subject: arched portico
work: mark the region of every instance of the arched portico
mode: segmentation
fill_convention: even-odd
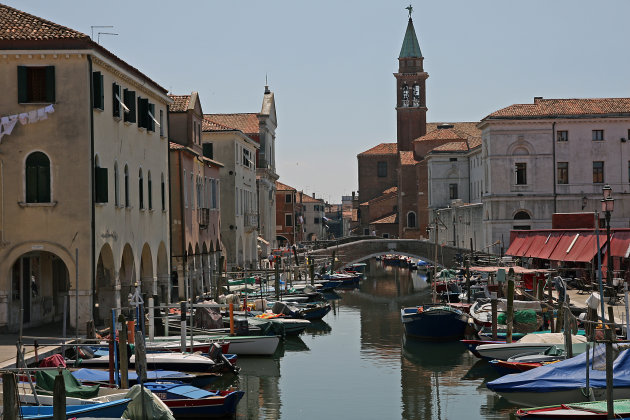
[[[94,304],[95,308],[94,313],[94,318],[96,325],[104,325],[111,316],[111,309],[116,308],[120,306],[120,296],[118,292],[120,285],[117,280],[114,258],[110,244],[105,243],[99,252],[97,261],[95,285]]]
[[[145,298],[152,297],[154,293],[154,286],[156,286],[154,279],[154,270],[153,259],[150,247],[148,243],[145,243],[142,249],[140,265],[140,281],[141,289],[142,293]]]
[[[121,307],[130,307],[129,300],[130,296],[134,291],[137,280],[135,266],[134,255],[131,247],[128,243],[124,245],[119,272],[120,294]]]

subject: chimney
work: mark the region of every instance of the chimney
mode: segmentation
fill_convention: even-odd
[[[534,97],[534,104],[538,103],[538,102],[543,100],[543,97],[539,96],[541,97]]]
[[[312,198],[315,199],[315,194],[314,191],[312,194]]]

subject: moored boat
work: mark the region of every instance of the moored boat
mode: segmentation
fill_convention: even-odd
[[[121,418],[131,399],[127,398],[123,398],[115,401],[82,405],[70,405],[66,406],[66,415],[68,419],[75,418]],[[40,406],[20,406],[20,419],[31,420],[53,420],[53,405],[42,405]]]
[[[222,417],[235,414],[237,405],[244,395],[244,391],[209,391],[188,385],[150,382],[143,385],[155,394],[170,408],[176,418],[199,418]]]
[[[564,404],[526,409],[519,409],[515,415],[521,419],[532,420],[557,419],[608,419],[607,401],[591,401],[587,402],[570,404]],[[614,413],[613,417],[617,419],[630,418],[630,399],[614,400]]]
[[[445,341],[458,340],[464,337],[466,327],[468,324],[468,316],[460,310],[444,305],[427,304],[414,307],[409,307],[401,309],[401,319],[407,336],[430,341]]]

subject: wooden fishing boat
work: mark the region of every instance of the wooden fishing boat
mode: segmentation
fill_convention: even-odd
[[[144,386],[160,398],[171,410],[176,418],[201,418],[222,417],[235,414],[237,405],[244,395],[244,391],[210,391],[194,387],[189,385],[157,383],[145,383]]]
[[[121,418],[131,399],[126,398],[109,402],[80,405],[72,405],[66,406],[66,415],[68,419],[77,418]],[[42,405],[40,406],[20,406],[20,412],[21,414],[20,419],[31,420],[53,420],[53,405],[46,406]]]
[[[444,305],[427,304],[414,307],[409,307],[401,309],[401,319],[407,336],[429,341],[450,341],[462,339],[464,336],[466,327],[468,324],[468,316],[460,310]]]
[[[569,404],[564,404],[526,409],[519,409],[515,415],[521,419],[532,420],[557,419],[587,419],[591,420],[604,419],[608,419],[607,406],[607,401],[593,401],[588,402]],[[614,400],[614,418],[619,419],[626,418],[630,418],[630,400],[626,399]]]

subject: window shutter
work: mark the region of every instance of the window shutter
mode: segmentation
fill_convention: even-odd
[[[120,85],[119,87],[116,83],[112,83],[112,100],[113,106],[112,110],[114,118],[115,117],[120,117],[121,107],[119,102],[117,98],[117,95],[120,99]]]
[[[150,131],[154,132],[155,130],[155,121],[152,119],[155,118],[155,104],[149,103],[148,106],[148,112],[150,112],[153,117],[153,118],[147,115],[147,130]]]
[[[148,100],[140,97],[138,97],[137,103],[138,109],[137,107],[137,112],[138,116],[137,117],[138,127],[147,128],[149,123],[147,122],[148,118],[147,114]]]
[[[26,166],[26,203],[32,203],[37,202],[37,195],[38,185],[37,181],[38,171],[38,166]]]
[[[51,201],[50,194],[50,167],[46,166],[37,166],[37,201],[42,203],[46,203]]]
[[[108,183],[107,168],[95,167],[95,201],[98,203],[108,203]]]
[[[210,159],[213,159],[213,143],[203,143],[203,156]]]
[[[17,66],[18,76],[18,103],[25,103],[28,101],[27,88],[27,68],[24,66]]]
[[[125,100],[124,101],[125,105],[129,108],[129,112],[124,113],[124,121],[134,123],[136,122],[136,109],[135,92],[124,89],[124,96]]]
[[[46,66],[46,102],[55,103],[55,66]]]
[[[103,83],[103,77],[100,72],[93,72],[92,76],[93,92],[93,108],[104,109]]]

